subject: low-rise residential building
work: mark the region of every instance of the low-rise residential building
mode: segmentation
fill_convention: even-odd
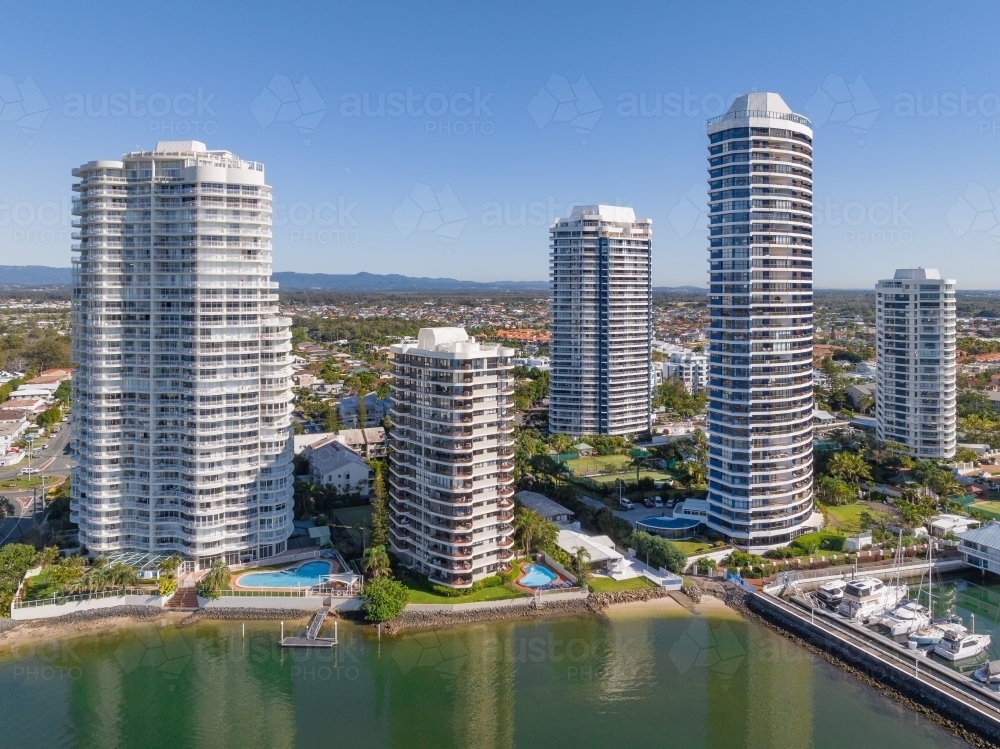
[[[335,439],[368,460],[381,458],[386,455],[386,435],[384,427],[369,427],[362,429],[343,429],[336,435]]]
[[[567,525],[573,522],[575,515],[572,511],[544,495],[539,493],[526,490],[523,490],[515,494],[515,498],[526,508],[536,513],[544,519],[559,525]]]
[[[326,441],[309,446],[302,452],[308,460],[312,479],[323,486],[333,486],[342,494],[356,493],[370,497],[373,474],[367,462],[358,454],[333,437]]]
[[[979,528],[960,534],[959,550],[962,554],[964,560],[968,565],[1000,574],[1000,524],[991,523]]]
[[[968,531],[977,528],[981,525],[980,521],[974,519],[970,517],[953,514],[943,513],[932,517],[928,521],[928,529],[931,535],[938,537],[943,537],[951,533],[959,536]]]
[[[575,556],[578,548],[583,548],[589,556],[589,566],[596,571],[608,573],[614,572],[624,561],[624,555],[616,550],[614,542],[610,537],[603,535],[591,536],[581,531],[569,529],[561,529],[556,540],[556,546],[570,555]]]
[[[342,399],[337,405],[339,422],[342,426],[348,428],[371,427],[377,427],[388,414],[391,404],[391,399],[387,397],[379,399],[377,393],[373,391],[364,396],[365,412],[365,422],[362,426],[358,424],[358,396],[349,396]]]
[[[847,387],[847,395],[854,409],[860,409],[864,399],[871,399],[871,404],[874,404],[876,385],[873,383],[866,383],[862,384],[853,384]]]

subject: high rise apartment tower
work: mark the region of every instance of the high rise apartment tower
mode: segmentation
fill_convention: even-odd
[[[710,324],[708,406],[709,472],[709,527],[743,548],[762,550],[787,543],[817,522],[813,512],[812,424],[813,420],[812,346],[813,341],[812,266],[812,131],[808,119],[793,113],[776,93],[755,93],[737,98],[727,113],[709,121]]]
[[[71,518],[80,525],[80,541],[93,554],[133,551],[185,557],[206,568],[218,557],[232,564],[282,553],[292,530],[292,465],[289,319],[278,315],[276,284],[271,282],[271,189],[265,184],[263,165],[192,141],[158,143],[155,150],[126,153],[120,160],[91,161],[74,170],[75,220],[71,333],[74,362],[72,432],[78,463],[72,477]]]
[[[391,347],[394,374],[389,485],[390,501],[390,550],[405,563],[428,576],[433,583],[459,589],[471,587],[476,581],[509,569],[513,552],[513,432],[511,402],[514,385],[511,372],[514,350],[494,344],[480,344],[462,328],[421,328],[416,343],[402,343]]]
[[[876,354],[877,358],[876,433],[880,440],[900,443],[916,458],[954,458],[956,447],[956,336],[955,279],[942,279],[937,269],[897,269],[892,280],[880,280],[876,286]]]
[[[588,434],[624,435],[647,431],[650,427],[651,355],[651,220],[636,218],[632,208],[602,205],[577,206],[568,218],[558,219],[550,228],[551,313],[550,318],[550,431],[576,436]]]

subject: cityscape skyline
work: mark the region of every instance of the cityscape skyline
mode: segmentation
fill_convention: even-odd
[[[711,60],[701,61],[694,41],[710,21],[700,10],[649,9],[642,19],[652,31],[683,25],[691,34],[653,56],[642,37],[610,54],[584,55],[567,42],[574,34],[545,39],[501,19],[492,40],[461,14],[432,10],[422,19],[405,12],[381,20],[386,34],[363,49],[350,37],[331,49],[306,30],[297,46],[284,41],[248,67],[219,64],[234,50],[228,43],[180,57],[165,71],[136,54],[127,70],[111,64],[100,78],[83,78],[65,56],[78,54],[92,20],[70,12],[39,17],[45,5],[11,10],[11,22],[23,30],[0,55],[4,130],[0,145],[7,179],[0,191],[0,265],[22,262],[26,249],[40,265],[68,266],[71,192],[62,164],[80,162],[87,153],[117,153],[123,143],[149,149],[156,140],[195,139],[275,164],[275,245],[282,253],[276,271],[352,272],[391,269],[408,275],[452,277],[478,281],[543,279],[546,259],[538,250],[552,221],[578,204],[618,203],[652,219],[660,237],[654,250],[654,286],[702,285],[706,198],[699,155],[705,120],[722,113],[736,94],[764,88],[781,91],[792,107],[815,121],[816,146],[832,168],[816,183],[816,271],[822,288],[871,288],[863,269],[874,262],[872,277],[887,277],[898,266],[936,267],[939,247],[952,249],[949,276],[969,277],[996,256],[993,230],[997,223],[995,125],[1000,99],[992,90],[986,46],[968,42],[965,54],[981,64],[933,63],[914,50],[960,23],[960,13],[936,23],[910,17],[905,23],[908,43],[873,44],[880,24],[853,24],[851,10],[806,9],[808,19],[829,29],[790,71],[773,51],[728,52],[726,29]],[[57,34],[72,23],[64,51],[42,56],[41,28]],[[456,41],[450,52],[431,50],[420,32],[439,27]],[[361,21],[362,9],[313,9],[317,21]],[[572,28],[585,21],[548,9],[531,9],[542,28],[549,19]],[[519,42],[534,51],[531,64],[505,54],[501,41]],[[179,20],[160,19],[164,33],[186,48]],[[750,32],[764,23],[746,9],[732,10]],[[790,31],[791,17],[768,21],[768,33]],[[643,159],[621,159],[617,143],[628,142]],[[123,28],[118,52],[141,51]],[[245,20],[226,18],[249,37],[261,33]],[[977,36],[997,9],[985,8],[986,19],[962,32]],[[899,18],[887,7],[865,11],[872,19]],[[472,132],[472,121],[491,123],[490,133]],[[372,63],[361,71],[349,61],[370,58]],[[219,11],[200,8],[207,22]]]

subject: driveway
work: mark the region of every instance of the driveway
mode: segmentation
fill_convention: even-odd
[[[621,510],[617,510],[613,511],[616,516],[626,520],[635,526],[637,521],[652,517],[657,517],[661,516],[668,517],[673,517],[672,509],[666,508],[649,508],[637,503],[635,509],[629,511]]]

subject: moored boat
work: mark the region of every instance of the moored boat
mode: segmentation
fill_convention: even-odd
[[[838,613],[847,619],[865,621],[882,614],[908,596],[908,589],[906,585],[885,585],[882,580],[872,577],[864,577],[848,582],[845,587],[844,597],[838,607]]]
[[[988,684],[995,684],[1000,683],[1000,660],[996,660],[988,662],[976,670],[973,674],[973,678],[981,682]]]
[[[991,634],[973,634],[968,632],[960,633],[950,629],[934,647],[935,654],[950,661],[963,661],[979,655],[985,651],[991,643]]]
[[[957,616],[952,616],[947,618],[937,620],[911,634],[908,639],[909,643],[917,647],[935,645],[941,640],[947,630],[955,630],[964,633],[967,629],[962,622],[961,618]]]
[[[817,598],[824,604],[832,607],[837,605],[844,599],[844,591],[847,585],[847,581],[842,579],[826,582],[817,589],[816,594]]]
[[[893,637],[911,634],[928,626],[931,621],[930,613],[923,605],[908,599],[904,599],[885,612],[876,622],[878,626],[885,630]]]

